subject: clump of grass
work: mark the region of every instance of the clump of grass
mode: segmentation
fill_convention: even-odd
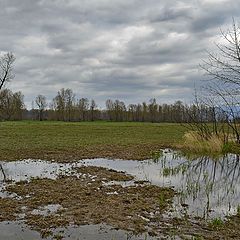
[[[167,201],[166,197],[164,193],[160,193],[159,196],[159,205],[161,209],[164,209],[167,205]]]
[[[240,216],[240,205],[238,205],[237,208],[237,215]]]
[[[240,154],[240,151],[238,143],[237,145],[234,141],[230,141],[232,142],[225,143],[223,147],[223,153],[227,153],[231,152],[233,153]]]
[[[151,158],[152,158],[154,162],[158,162],[159,160],[163,155],[163,151],[161,150],[157,151],[152,151],[151,154]]]
[[[163,176],[165,176],[166,177],[171,175],[172,171],[172,169],[168,167],[166,168],[164,168],[163,171]]]
[[[201,240],[205,239],[201,236],[195,235],[197,236],[193,236],[192,239],[193,240]]]
[[[223,151],[224,143],[224,139],[220,136],[215,135],[217,134],[212,134],[212,136],[208,138],[208,140],[202,138],[198,132],[194,131],[189,132],[185,133],[184,138],[184,148],[192,152],[201,153],[222,153]]]
[[[224,223],[222,219],[220,218],[215,218],[210,222],[210,226],[213,228],[217,229],[223,226]]]
[[[57,234],[55,235],[54,235],[53,239],[58,240],[62,240],[64,238],[61,234]]]

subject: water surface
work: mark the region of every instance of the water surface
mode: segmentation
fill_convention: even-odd
[[[4,175],[0,170],[0,197],[18,197],[13,194],[8,193],[4,190],[7,183],[3,181],[5,176],[7,180],[18,181],[24,180],[31,181],[31,178],[48,178],[55,179],[60,175],[77,175],[73,168],[77,166],[98,166],[125,172],[134,176],[136,180],[145,180],[152,184],[164,187],[173,187],[178,193],[174,199],[173,207],[174,211],[166,214],[166,216],[189,214],[191,217],[196,216],[203,217],[207,219],[218,217],[224,218],[225,216],[235,214],[240,201],[240,164],[238,155],[230,154],[215,160],[205,156],[190,160],[185,157],[178,152],[166,149],[159,156],[153,160],[135,161],[134,160],[106,159],[101,158],[93,159],[81,160],[75,163],[70,163],[66,164],[39,160],[27,160],[10,162],[4,161],[0,162],[4,171]],[[84,226],[64,230],[65,239],[79,239],[78,236],[82,239],[145,239],[145,236],[131,236],[128,232],[113,230],[108,226]],[[3,239],[20,239],[41,239],[38,233],[29,229],[21,222],[2,222],[0,225],[0,238]],[[46,208],[36,210],[36,213],[46,214],[60,207],[56,206],[46,206]],[[114,182],[105,184],[121,184],[126,187],[134,184],[134,180],[127,182]],[[146,239],[156,239],[149,236]]]

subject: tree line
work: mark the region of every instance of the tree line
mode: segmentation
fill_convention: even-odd
[[[70,89],[61,88],[51,102],[47,103],[46,97],[43,95],[38,95],[33,102],[31,110],[27,110],[24,103],[24,95],[20,92],[13,93],[10,89],[5,88],[6,83],[10,81],[14,78],[13,69],[15,58],[12,53],[7,53],[0,57],[0,121],[15,120],[23,120],[27,119],[38,120],[77,121],[93,121],[97,120],[120,121],[149,122],[197,122],[199,117],[202,121],[202,115],[196,114],[197,108],[196,104],[189,105],[183,104],[180,100],[172,104],[157,104],[155,97],[146,102],[126,105],[123,101],[107,99],[105,110],[101,110],[97,105],[94,99],[82,98],[77,99],[75,93]],[[208,106],[202,105],[200,110],[205,113],[204,121],[213,121],[213,108]]]
[[[44,95],[38,95],[32,103],[32,110],[27,110],[24,103],[24,95],[20,92],[13,93],[10,89],[4,89],[0,91],[0,120],[38,120],[43,121],[43,120],[66,121],[70,122],[77,121],[92,121],[101,120],[121,122],[121,121],[138,122],[151,122],[155,123],[160,122],[175,122],[182,123],[199,121],[195,118],[204,118],[204,121],[209,122],[213,121],[213,108],[202,105],[201,108],[201,114],[199,114],[196,104],[187,105],[180,101],[177,101],[172,104],[159,104],[154,97],[147,102],[126,105],[123,101],[110,99],[106,100],[105,106],[104,110],[99,108],[94,99],[82,98],[76,98],[76,94],[69,88],[66,89],[62,88],[57,93],[57,95],[49,103]]]

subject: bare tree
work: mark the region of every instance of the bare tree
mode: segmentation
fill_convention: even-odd
[[[114,104],[112,100],[111,99],[107,99],[109,100],[106,100],[106,106],[108,117],[110,121],[114,120]]]
[[[89,100],[86,98],[81,98],[78,102],[78,111],[79,109],[80,116],[79,116],[81,121],[85,121],[86,119],[86,115],[89,108]]]
[[[124,119],[124,114],[126,111],[126,107],[124,102],[117,100],[115,100],[114,104],[113,102],[114,111],[114,115],[115,121],[123,121]]]
[[[11,53],[6,53],[8,54],[4,54],[0,59],[0,91],[4,86],[4,84],[12,79],[13,79],[14,76],[12,72],[13,70],[13,64],[15,60],[15,58],[13,54]],[[2,166],[0,163],[0,167],[4,177],[4,180],[6,180],[6,176]]]
[[[151,118],[151,122],[156,122],[157,120],[156,121],[157,114],[158,106],[156,102],[156,100],[157,99],[154,98],[150,99],[149,104],[148,106]]]
[[[65,90],[65,95],[64,93],[65,99],[65,106],[66,114],[65,112],[66,116],[65,118],[67,121],[71,121],[73,116],[73,112],[75,103],[75,95],[72,90],[68,88],[68,89]]]
[[[0,93],[0,119],[5,120],[21,120],[22,118],[22,114],[24,107],[24,102],[23,98],[24,98],[23,94],[20,92],[13,93],[12,91],[6,88],[7,89],[3,89]]]
[[[222,39],[221,43],[216,45],[218,51],[215,53],[208,53],[209,59],[202,64],[201,66],[206,72],[210,79],[204,87],[205,92],[207,92],[207,96],[204,96],[205,102],[210,103],[214,106],[215,111],[215,115],[221,113],[221,116],[225,115],[225,121],[232,133],[235,137],[237,143],[240,143],[240,134],[239,123],[238,123],[240,115],[240,28],[238,27],[233,19],[232,27],[225,32],[221,31]],[[214,118],[216,119],[216,115]],[[216,125],[215,128],[216,131]]]
[[[13,64],[15,60],[15,58],[13,54],[11,53],[6,53],[8,54],[4,54],[0,59],[0,90],[2,89],[5,83],[13,79],[14,78],[13,71]]]
[[[42,95],[38,95],[35,100],[35,102],[38,108],[38,118],[41,122],[43,119],[43,113],[45,109],[47,106],[46,97]]]
[[[57,95],[53,100],[53,106],[56,112],[57,117],[57,121],[58,120],[64,121],[65,120],[64,117],[65,113],[64,115],[65,109],[65,91],[64,89],[60,89],[62,90],[58,91]]]
[[[90,107],[91,121],[94,121],[94,115],[95,109],[97,108],[97,104],[96,103],[92,98],[91,102]]]

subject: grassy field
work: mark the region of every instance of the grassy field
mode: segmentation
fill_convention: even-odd
[[[183,136],[186,130],[184,127],[178,124],[172,124],[164,123],[160,124],[154,123],[134,123],[94,122],[69,123],[63,122],[49,122],[24,121],[20,122],[0,122],[0,160],[13,160],[27,158],[54,159],[58,161],[73,161],[77,159],[100,157],[107,157],[129,159],[144,159],[150,156],[151,151],[155,151],[162,147],[168,147],[177,148],[181,146]]]

